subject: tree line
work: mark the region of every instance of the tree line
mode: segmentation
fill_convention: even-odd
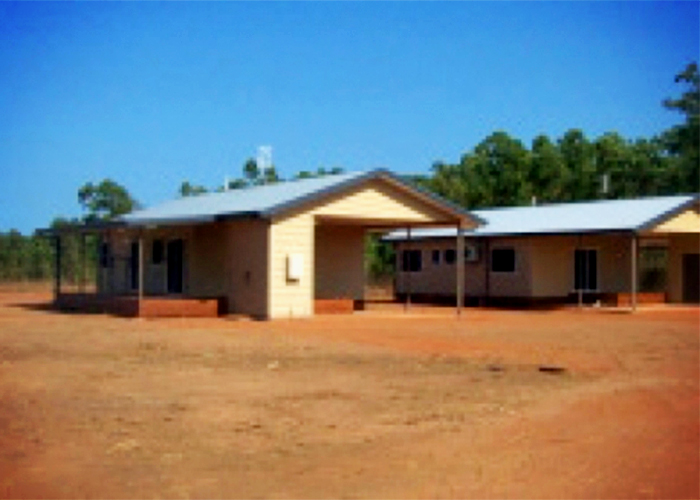
[[[697,64],[692,63],[676,77],[676,82],[687,86],[679,99],[666,99],[663,103],[665,109],[683,114],[684,122],[654,137],[629,140],[612,131],[594,139],[589,139],[581,129],[571,129],[555,140],[543,134],[535,137],[529,148],[521,141],[502,131],[492,133],[455,163],[435,162],[429,175],[412,177],[415,182],[467,208],[523,205],[534,202],[563,202],[612,198],[624,198],[697,192],[700,186],[699,135],[700,81]]]
[[[683,123],[650,138],[626,139],[614,131],[591,139],[580,129],[572,129],[555,139],[543,134],[534,138],[529,146],[504,131],[493,132],[455,163],[435,162],[425,175],[408,176],[407,179],[468,209],[529,204],[661,195],[697,192],[700,188],[700,80],[697,63],[692,62],[674,80],[684,88],[679,97],[666,99],[661,103],[667,110],[682,114]],[[15,230],[0,233],[0,281],[47,280],[52,276],[54,257],[51,241],[37,234],[24,236]],[[106,178],[98,184],[88,183],[78,189],[77,200],[85,214],[77,219],[54,218],[51,228],[110,219],[131,211],[140,206],[126,188]],[[194,196],[211,191],[233,190],[285,181],[273,165],[261,167],[253,158],[244,163],[241,176],[213,189],[183,181],[176,194],[180,196]],[[62,238],[62,278],[70,283],[81,279],[82,257],[79,236],[67,235]],[[366,251],[368,271],[374,275],[391,272],[392,252],[375,238],[368,240]],[[97,243],[94,237],[87,237],[86,244],[87,280],[95,276]],[[300,171],[291,179],[301,179],[342,173],[342,167]]]

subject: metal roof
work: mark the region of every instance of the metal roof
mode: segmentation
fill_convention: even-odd
[[[518,207],[498,208],[472,211],[487,223],[466,234],[476,237],[590,233],[642,231],[651,227],[700,201],[700,196],[695,194],[620,200],[610,200]],[[417,228],[411,231],[411,239],[451,237],[456,237],[456,229],[450,228],[429,229]],[[396,241],[405,240],[407,236],[405,229],[390,232],[384,239]]]
[[[323,195],[330,194],[373,178],[386,178],[400,184],[429,199],[457,217],[475,218],[469,212],[435,195],[421,190],[383,169],[364,172],[356,172],[292,181],[181,198],[169,201],[156,206],[124,215],[116,220],[129,226],[164,225],[211,222],[222,219],[247,216],[268,218]]]

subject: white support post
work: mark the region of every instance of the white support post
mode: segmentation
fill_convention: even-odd
[[[55,274],[54,297],[54,301],[58,303],[61,293],[61,270],[62,272],[61,254],[62,248],[60,235],[56,235],[54,240],[55,246]]]
[[[144,283],[143,252],[143,236],[140,233],[138,243],[138,305],[139,317],[141,313],[144,288]]]
[[[79,291],[82,295],[85,293],[86,279],[87,268],[86,257],[86,237],[85,233],[80,232],[80,248],[81,268],[81,272],[79,284]]]
[[[410,257],[408,258],[408,262],[405,262],[405,257],[410,255],[411,245],[411,228],[409,225],[407,228],[407,241],[406,248],[408,251],[403,253],[401,257],[402,266],[402,270],[405,269],[404,273],[406,277],[406,298],[404,306],[404,310],[406,311],[410,308],[411,302],[411,268]]]
[[[578,295],[578,308],[581,309],[583,305],[583,276],[585,276],[585,270],[579,281],[577,293]],[[577,249],[581,249],[582,245],[582,240],[581,235],[579,235]],[[576,272],[576,263],[574,263],[575,270]],[[575,279],[579,276],[576,276],[575,278]],[[576,257],[576,251],[575,254]]]
[[[461,316],[464,298],[464,237],[462,231],[461,224],[457,223],[457,229],[456,256],[457,260],[456,264],[456,301],[457,315]]]
[[[638,246],[637,235],[633,234],[631,242],[631,292],[630,296],[631,308],[633,312],[637,310],[637,299],[638,277],[638,269],[637,260]]]

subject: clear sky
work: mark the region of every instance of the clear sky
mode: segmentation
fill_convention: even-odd
[[[660,101],[681,91],[672,79],[688,62],[699,59],[699,2],[586,2],[200,3],[0,3],[0,232],[16,228],[26,234],[48,225],[55,216],[80,216],[76,192],[84,182],[111,178],[124,185],[142,204],[149,205],[174,197],[183,179],[212,188],[222,184],[225,176],[239,176],[245,159],[255,156],[259,145],[272,145],[274,163],[284,178],[304,169],[339,166],[349,171],[385,167],[400,173],[427,173],[434,160],[454,161],[496,129],[504,130],[528,144],[540,132],[557,139],[569,128],[581,128],[592,139],[609,130],[630,138],[652,136],[679,122],[681,117],[663,109]]]

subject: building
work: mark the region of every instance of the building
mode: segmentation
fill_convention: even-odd
[[[367,231],[385,231],[399,227],[424,226],[472,229],[480,222],[478,218],[432,194],[418,189],[384,169],[287,182],[178,199],[129,214],[108,223],[66,229],[83,234],[93,233],[99,236],[100,246],[96,294],[68,293],[61,289],[60,272],[56,275],[55,300],[60,308],[87,309],[139,316],[242,314],[258,318],[306,317],[323,310],[352,310],[354,302],[362,300],[364,291],[364,236]],[[57,268],[60,268],[62,230],[51,233],[57,244]]]
[[[464,290],[467,302],[484,304],[518,304],[579,302],[599,302],[634,306],[640,301],[700,302],[700,198],[698,194],[625,200],[614,200],[493,209],[472,211],[486,223],[465,234]],[[397,254],[396,290],[399,295],[425,301],[455,301],[455,268],[459,259],[455,238],[457,230],[453,228],[396,230],[385,239],[395,243]]]

